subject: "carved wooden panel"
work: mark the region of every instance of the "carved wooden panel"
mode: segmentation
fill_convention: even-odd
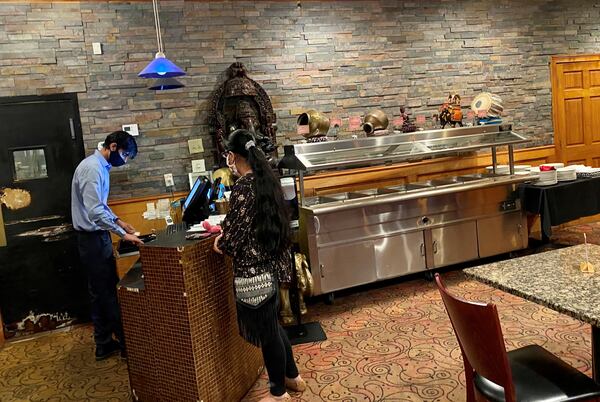
[[[564,75],[565,82],[564,87],[566,89],[581,89],[583,86],[583,73],[580,71],[575,71],[571,72],[565,72]]]
[[[590,70],[590,87],[600,87],[600,70]]]
[[[569,119],[568,124],[568,129],[565,134],[566,144],[568,146],[584,144],[583,110],[583,98],[576,98],[574,99],[566,99],[564,102],[565,119]]]

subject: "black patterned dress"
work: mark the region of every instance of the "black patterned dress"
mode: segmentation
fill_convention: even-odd
[[[258,243],[255,230],[256,226],[255,186],[253,174],[249,174],[239,178],[233,187],[230,199],[230,209],[222,225],[223,235],[217,246],[225,253],[232,257],[234,276],[248,278],[267,272],[272,274],[281,282],[291,282],[291,250],[288,248],[277,254],[269,253]],[[237,312],[240,335],[249,342],[258,346],[267,341],[278,334],[278,294],[257,309],[248,308],[237,303]]]

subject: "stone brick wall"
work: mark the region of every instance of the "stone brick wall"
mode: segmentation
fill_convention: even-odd
[[[413,116],[424,115],[429,119],[449,92],[461,93],[465,107],[477,93],[488,90],[504,98],[505,120],[513,123],[516,131],[531,134],[535,145],[552,142],[551,94],[548,62],[553,54],[598,53],[600,36],[600,5],[594,1],[454,1],[261,1],[185,2],[180,0],[160,2],[166,56],[188,72],[183,89],[156,93],[145,89],[149,82],[135,75],[153,58],[156,48],[151,2],[0,3],[0,96],[78,92],[87,153],[111,131],[126,123],[139,123],[139,158],[113,174],[111,197],[118,198],[165,192],[163,173],[174,173],[177,191],[187,189],[187,172],[191,170],[191,160],[205,157],[208,166],[212,165],[212,142],[206,125],[210,95],[222,79],[224,70],[234,61],[243,61],[251,72],[251,77],[262,84],[271,97],[278,117],[280,143],[294,139],[296,115],[309,107],[343,119],[342,135],[347,135],[347,117],[365,114],[371,108],[382,108],[392,117],[399,114],[399,106],[406,105]],[[187,139],[204,138],[205,154],[188,155]],[[92,55],[92,42],[102,42],[104,55]]]

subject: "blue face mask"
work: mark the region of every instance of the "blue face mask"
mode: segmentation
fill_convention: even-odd
[[[108,162],[113,166],[118,167],[123,165],[127,162],[125,160],[118,151],[111,151],[110,154]]]

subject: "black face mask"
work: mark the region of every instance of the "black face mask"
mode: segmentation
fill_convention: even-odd
[[[112,165],[112,166],[117,167],[124,165],[126,163],[124,159],[123,159],[118,151],[111,151],[110,154],[108,162]]]

